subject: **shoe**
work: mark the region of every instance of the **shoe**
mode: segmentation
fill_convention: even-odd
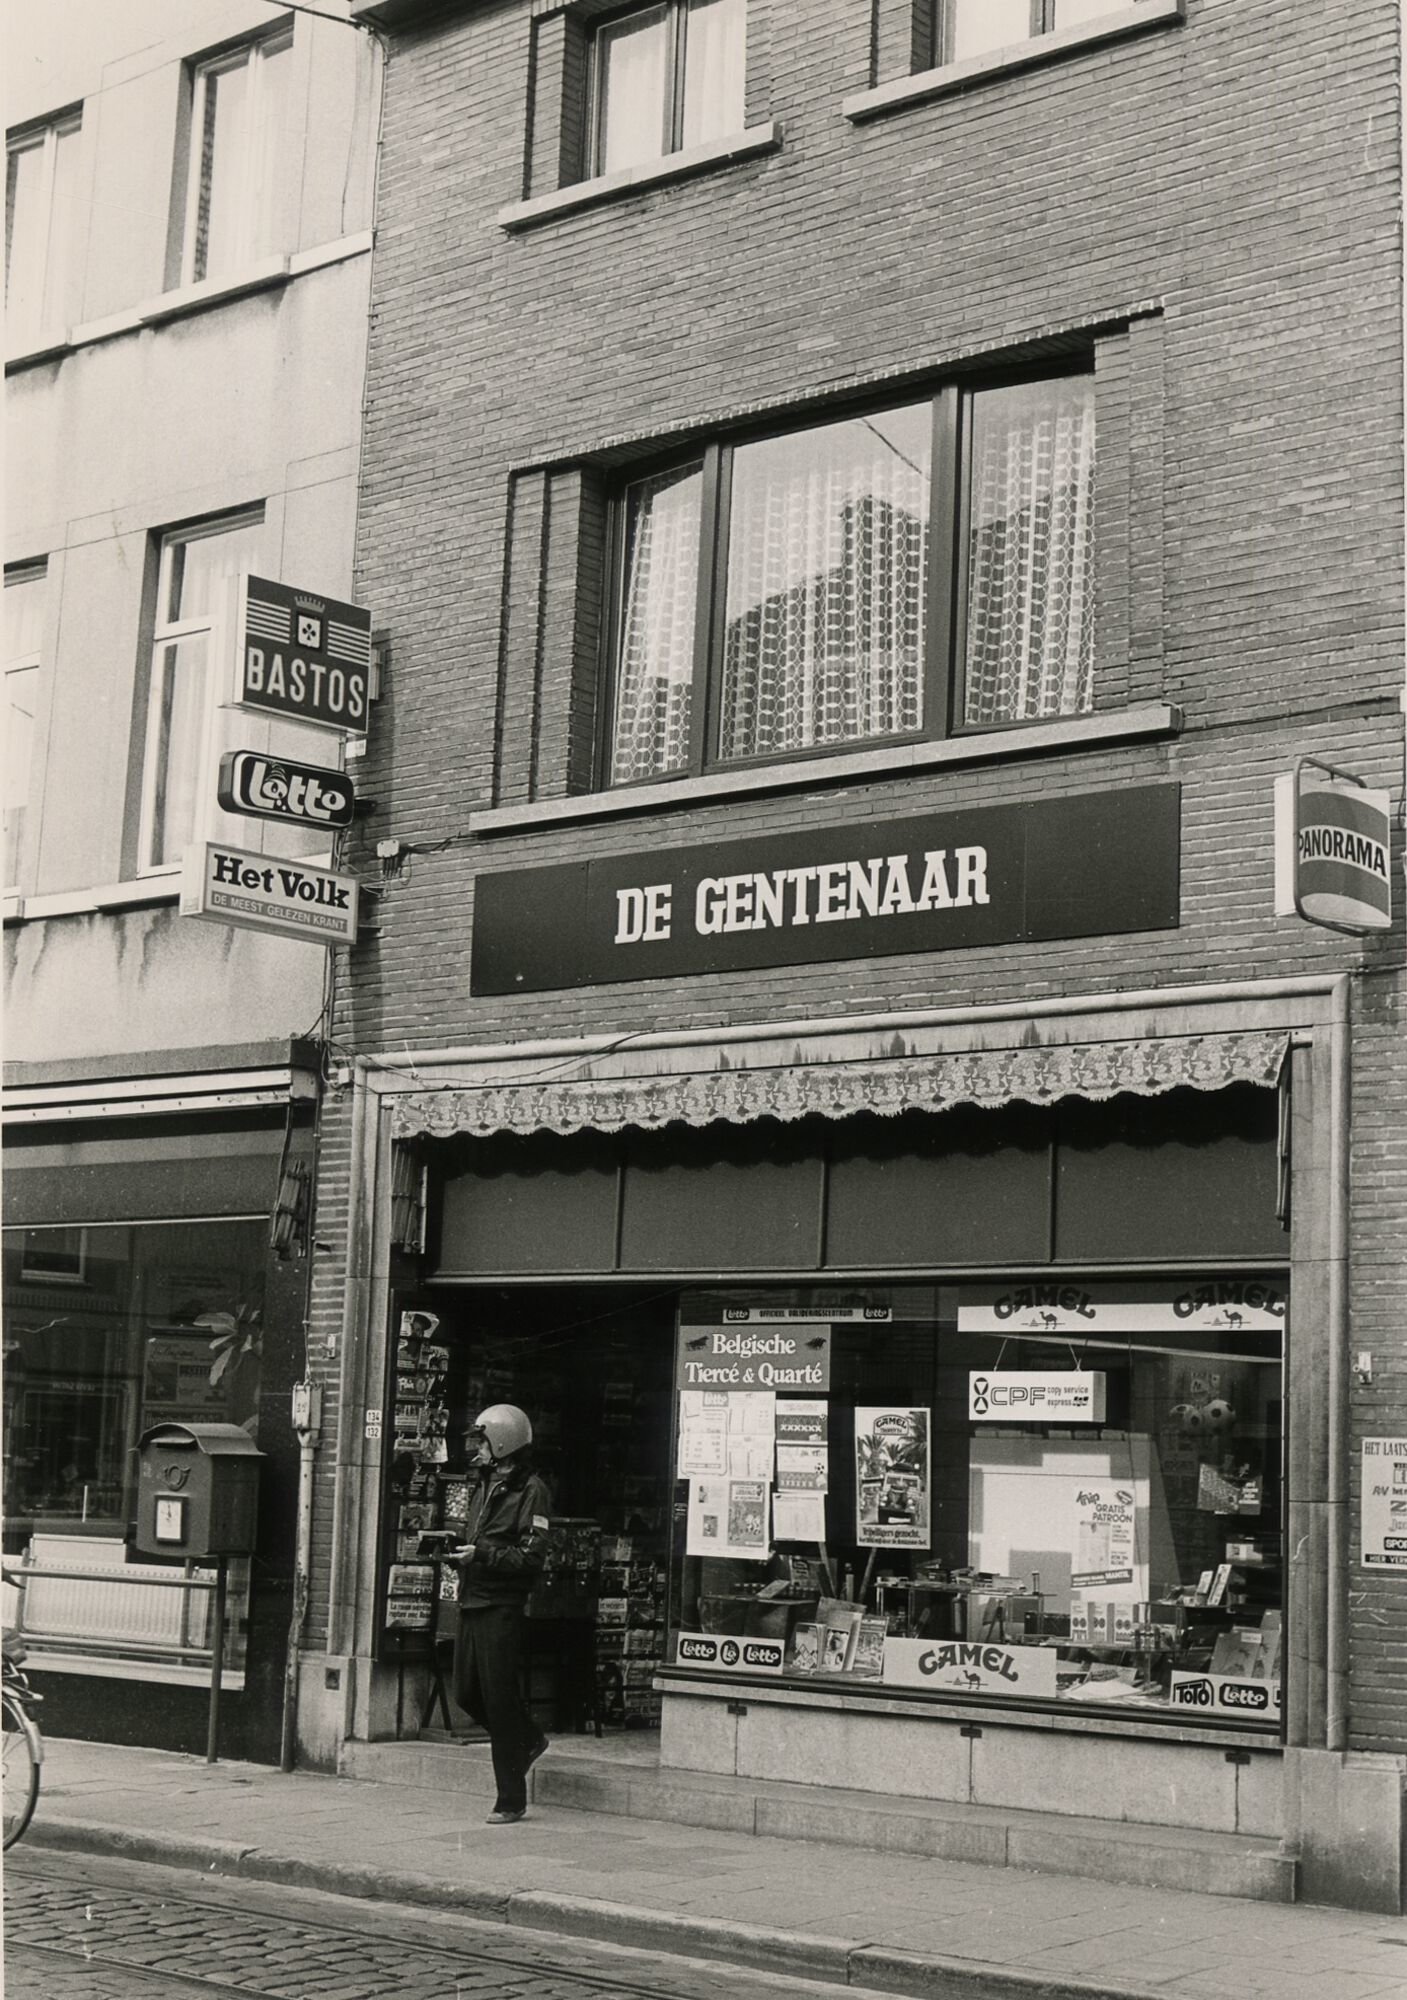
[[[550,1746],[550,1740],[544,1733],[535,1745],[529,1752],[526,1760],[525,1771],[531,1767],[547,1750]]]
[[[496,1808],[487,1817],[486,1824],[493,1825],[504,1825],[520,1822],[526,1818],[526,1809],[519,1809],[507,1810]]]

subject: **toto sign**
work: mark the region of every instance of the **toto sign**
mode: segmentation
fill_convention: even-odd
[[[348,828],[354,817],[355,796],[350,776],[336,770],[309,766],[250,750],[232,750],[221,757],[217,794],[219,804],[226,812],[333,829]]]

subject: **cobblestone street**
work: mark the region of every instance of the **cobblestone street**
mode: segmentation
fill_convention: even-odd
[[[393,1906],[373,1906],[271,1885],[200,1883],[174,1871],[127,1863],[30,1854],[6,1866],[4,1991],[20,2000],[177,2000],[197,1992],[254,1995],[263,2000],[618,2000],[717,2000],[725,1981],[728,2000],[785,2000],[837,1990],[810,1982],[634,1951]]]

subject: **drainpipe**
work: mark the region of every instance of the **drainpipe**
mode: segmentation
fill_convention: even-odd
[[[280,1767],[284,1773],[293,1771],[295,1760],[299,1657],[308,1602],[312,1544],[314,1467],[320,1432],[322,1388],[306,1379],[293,1387],[293,1424],[299,1438],[300,1449],[293,1601],[288,1637],[283,1700]]]
[[[1350,1115],[1349,977],[1345,975],[1335,980],[1329,1034],[1329,1180],[1327,1318],[1328,1384],[1326,1606],[1326,1749],[1341,1752],[1348,1747],[1348,1633],[1350,1408],[1349,1403],[1349,1312],[1348,1287]]]

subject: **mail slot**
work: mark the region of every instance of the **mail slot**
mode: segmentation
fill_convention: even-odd
[[[224,1423],[190,1424],[170,1422],[153,1427],[140,1437],[137,1517],[135,1545],[141,1553],[184,1558],[252,1553],[255,1548],[259,1469],[264,1456],[241,1427]]]

